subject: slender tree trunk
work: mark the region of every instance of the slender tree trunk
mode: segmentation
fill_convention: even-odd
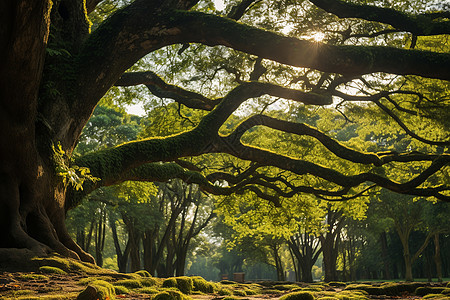
[[[122,252],[119,241],[116,227],[115,220],[110,219],[110,225],[112,233],[114,243],[117,257],[117,265],[118,263],[119,272],[124,273],[126,272],[126,269],[129,255],[130,251],[130,239],[128,238],[124,252]]]
[[[100,214],[96,231],[95,246],[96,258],[98,266],[102,267],[103,265],[103,253],[105,241],[106,233],[106,219],[107,215],[106,211],[106,207],[102,207],[100,211]]]
[[[390,280],[391,279],[390,268],[388,252],[387,243],[387,238],[386,233],[384,230],[380,235],[380,240],[382,256],[384,269],[383,270],[384,279],[386,280]]]
[[[131,230],[129,234],[130,234],[130,257],[131,265],[130,263],[131,272],[135,272],[141,270],[140,248],[139,246],[140,240],[138,236],[134,231],[135,230]]]
[[[412,269],[412,265],[411,261],[410,256],[409,254],[404,254],[405,270],[405,281],[413,281]]]
[[[292,262],[294,268],[295,276],[296,281],[300,281],[300,277],[299,268],[297,265],[298,263],[295,256],[293,249],[292,251],[291,243],[289,243],[289,250]]]
[[[440,249],[439,236],[440,236],[439,232],[438,232],[434,234],[434,240],[435,250],[434,259],[436,267],[436,270],[438,282],[442,282],[442,262],[440,253]]]
[[[84,250],[86,249],[86,237],[85,228],[79,228],[77,229],[76,240],[77,244]]]

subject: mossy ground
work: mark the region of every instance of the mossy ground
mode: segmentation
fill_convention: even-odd
[[[280,299],[293,300],[310,299],[337,300],[394,299],[450,299],[450,285],[445,289],[447,283],[440,284],[379,282],[375,283],[356,283],[350,284],[341,282],[306,284],[308,283],[276,282],[240,283],[231,281],[221,282],[209,282],[198,276],[163,279],[153,277],[145,271],[128,274],[122,274],[74,261],[56,257],[35,260],[38,264],[34,272],[0,272],[0,299],[20,299],[24,300],[45,299],[76,299],[88,286],[95,287],[98,292],[105,294],[104,299],[143,299],[166,300],[210,300],[214,299],[233,300],[257,300]]]

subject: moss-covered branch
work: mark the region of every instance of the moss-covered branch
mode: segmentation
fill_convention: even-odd
[[[432,196],[444,201],[450,201],[450,197],[444,192],[450,190],[449,184],[444,184],[429,188],[424,188],[420,187],[428,178],[438,172],[450,163],[450,155],[440,156],[433,161],[431,165],[414,178],[404,183],[399,183],[374,173],[362,173],[354,175],[346,175],[333,169],[310,162],[281,155],[266,150],[243,145],[237,140],[229,136],[221,139],[223,140],[215,145],[215,150],[228,153],[242,159],[276,167],[285,170],[290,171],[298,175],[304,175],[309,174],[318,177],[342,187],[356,187],[368,182],[372,182],[379,186],[399,193],[423,196]]]
[[[328,12],[336,15],[341,18],[358,18],[388,24],[399,30],[410,32],[417,36],[423,36],[449,34],[450,32],[450,21],[446,20],[436,20],[436,18],[445,17],[445,14],[421,14],[417,15],[409,14],[405,12],[401,12],[394,9],[361,4],[352,3],[348,1],[336,0],[311,0],[312,3]]]
[[[169,98],[190,108],[193,108],[205,110],[212,110],[220,101],[220,99],[212,100],[198,93],[186,90],[177,86],[169,84],[164,81],[156,74],[150,71],[144,72],[136,72],[124,73],[115,84],[117,86],[133,86],[142,84],[147,86],[151,93],[160,98]]]
[[[425,51],[409,50],[385,47],[365,46],[330,45],[293,38],[239,23],[228,18],[197,12],[179,10],[175,7],[164,10],[160,7],[155,7],[154,1],[135,1],[130,5],[118,11],[98,27],[85,42],[80,52],[75,59],[74,74],[78,94],[72,98],[81,102],[73,106],[90,114],[94,106],[109,88],[114,85],[123,73],[145,55],[167,45],[198,42],[210,46],[221,45],[288,65],[311,68],[326,72],[352,75],[382,72],[404,75],[415,75],[446,80],[450,79],[450,54]]]

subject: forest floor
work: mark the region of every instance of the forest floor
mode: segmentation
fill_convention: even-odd
[[[0,271],[0,299],[19,299],[24,300],[47,299],[75,299],[86,300],[139,299],[172,300],[276,300],[282,297],[286,300],[323,299],[332,300],[383,299],[429,299],[450,300],[450,283],[405,283],[379,282],[351,283],[335,282],[325,283],[275,282],[271,281],[238,283],[231,281],[209,282],[199,277],[180,277],[164,279],[150,277],[149,273],[144,271],[128,274],[124,274],[73,261],[69,261],[58,258],[53,259],[39,260],[41,266],[35,271],[26,272]],[[187,292],[186,286],[190,287]]]
[[[45,299],[77,299],[77,297],[86,287],[93,276],[77,274],[42,274],[31,272],[26,273],[20,272],[4,272],[0,274],[0,299],[20,299],[24,300]],[[189,297],[195,300],[217,300],[221,299],[230,300],[246,299],[253,300],[264,300],[271,299],[275,300],[284,295],[292,292],[291,287],[296,285],[299,287],[296,292],[301,291],[299,290],[312,292],[315,298],[336,299],[350,300],[357,299],[423,299],[423,297],[412,294],[404,293],[401,295],[375,295],[356,293],[354,289],[352,293],[347,293],[343,287],[326,288],[319,291],[318,284],[314,284],[312,288],[308,288],[308,285],[302,284],[274,282],[272,286],[268,286],[268,282],[265,282],[261,292],[254,295],[219,295],[217,291],[213,293],[204,294],[196,293],[190,294]],[[122,294],[117,293],[115,299],[153,299],[161,288],[156,288],[153,290],[142,288],[133,289],[129,287],[127,292]],[[239,294],[235,291],[247,292],[250,290],[255,290],[257,284],[253,283],[237,284],[239,283],[227,283],[225,288],[230,290],[234,294]],[[114,283],[115,280],[119,281],[122,276],[112,277],[114,276],[101,276],[96,278]],[[447,295],[441,294],[437,297],[437,293],[434,297],[425,297],[428,299],[450,299]],[[286,290],[276,290],[283,287],[284,285]]]

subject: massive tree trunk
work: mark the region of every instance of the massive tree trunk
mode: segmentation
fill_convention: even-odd
[[[54,251],[69,257],[80,258],[93,262],[92,258],[78,247],[69,236],[64,225],[66,186],[55,174],[55,166],[52,157],[52,142],[56,139],[49,130],[47,121],[40,113],[42,94],[38,95],[44,67],[44,60],[49,33],[51,1],[25,1],[5,0],[0,5],[2,24],[0,35],[0,55],[1,59],[0,80],[0,139],[2,143],[0,150],[0,231],[0,248],[27,248],[41,255]],[[74,146],[78,135],[73,132],[65,136],[65,140],[70,142]],[[60,106],[56,105],[52,109],[63,111]],[[61,118],[67,118],[66,114],[60,114]]]

